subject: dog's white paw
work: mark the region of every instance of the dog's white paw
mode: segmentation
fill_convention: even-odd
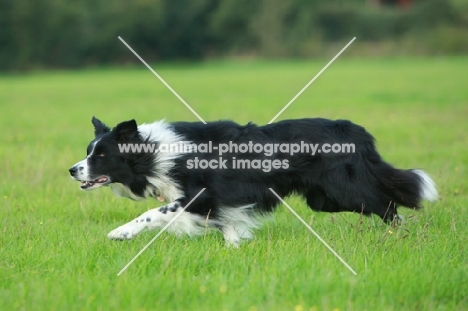
[[[107,236],[109,239],[116,240],[128,240],[133,238],[137,235],[144,229],[145,229],[145,226],[141,224],[131,222],[121,226],[111,231]]]

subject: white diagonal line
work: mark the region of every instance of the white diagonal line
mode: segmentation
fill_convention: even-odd
[[[340,55],[349,47],[356,38],[357,37],[354,37],[334,58],[317,74],[316,75],[306,86],[302,88],[296,96],[292,98],[286,106],[267,124],[270,124],[276,120],[296,99],[317,79]]]
[[[158,232],[156,236],[139,251],[132,259],[129,263],[128,262],[117,275],[118,276],[120,276],[137,258],[155,241],[172,223],[189,207],[202,192],[206,190],[206,188],[202,188],[198,194],[186,205],[185,206],[181,211],[176,214],[174,218],[173,218],[162,228],[160,232]]]
[[[135,56],[153,73],[170,91],[188,108],[202,123],[207,124],[196,112],[191,106],[187,104],[184,100],[176,91],[171,88],[169,84],[166,83],[164,79],[160,76],[142,59],[120,36],[118,38]]]
[[[305,226],[323,243],[346,267],[355,275],[358,275],[331,247],[313,230],[288,204],[271,188],[268,189],[288,208]]]

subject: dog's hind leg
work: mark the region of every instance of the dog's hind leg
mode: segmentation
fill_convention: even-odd
[[[317,188],[313,188],[308,191],[305,196],[307,204],[312,210],[326,212],[339,212],[343,210],[336,202],[326,196],[325,192]]]
[[[226,245],[234,247],[239,247],[241,240],[241,238],[234,226],[230,225],[225,225],[220,228],[220,229],[223,234],[226,244]]]
[[[124,240],[131,239],[146,229],[151,230],[162,228],[170,222],[173,221],[167,229],[170,232],[178,234],[199,235],[203,234],[206,225],[203,216],[184,211],[179,216],[179,213],[183,208],[179,201],[174,202],[161,207],[149,210],[133,220],[113,230],[107,235],[109,239],[118,240]],[[177,218],[173,220],[176,216]]]
[[[256,204],[250,204],[245,206],[233,207],[224,207],[219,209],[216,222],[218,228],[222,231],[227,246],[238,247],[243,239],[249,239],[253,238],[253,234],[252,230],[259,227],[261,222],[260,216],[254,212],[253,208]]]
[[[402,219],[402,217],[401,216],[397,214],[397,206],[395,202],[391,201],[390,201],[387,206],[386,208],[382,208],[377,211],[373,212],[380,216],[385,223],[390,224],[395,224],[399,223]]]

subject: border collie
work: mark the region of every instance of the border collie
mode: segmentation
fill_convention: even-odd
[[[110,232],[107,237],[118,240],[131,239],[144,230],[161,228],[170,222],[182,209],[186,208],[167,229],[178,234],[200,235],[208,228],[216,228],[221,231],[227,244],[238,246],[242,239],[252,238],[252,229],[259,227],[260,216],[271,213],[281,201],[268,189],[272,188],[281,198],[295,193],[303,196],[308,206],[315,211],[334,212],[357,212],[365,215],[376,214],[386,222],[392,222],[397,216],[397,205],[418,209],[423,199],[434,201],[438,196],[434,181],[422,170],[406,170],[396,169],[382,160],[374,145],[374,138],[362,127],[345,120],[309,119],[287,120],[263,126],[253,124],[239,125],[230,121],[219,121],[206,124],[183,122],[169,123],[162,121],[137,126],[136,120],[124,121],[112,129],[93,116],[94,137],[87,149],[87,157],[69,169],[72,178],[81,182],[81,189],[89,190],[108,185],[117,195],[137,200],[151,197],[169,203],[164,206],[149,210],[140,216]],[[342,145],[353,146],[352,152],[332,152],[331,147],[338,151]]]

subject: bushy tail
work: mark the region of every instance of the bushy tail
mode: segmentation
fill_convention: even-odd
[[[434,182],[427,173],[421,170],[414,169],[416,170],[411,170],[411,172],[415,174],[419,177],[420,181],[419,185],[420,187],[420,199],[424,199],[432,202],[438,199],[438,194],[435,183]]]
[[[398,205],[419,209],[422,200],[435,201],[438,197],[438,195],[434,181],[424,171],[415,169],[411,170],[403,170],[394,168],[383,162],[380,165],[380,176],[378,176],[383,189],[389,198]]]

